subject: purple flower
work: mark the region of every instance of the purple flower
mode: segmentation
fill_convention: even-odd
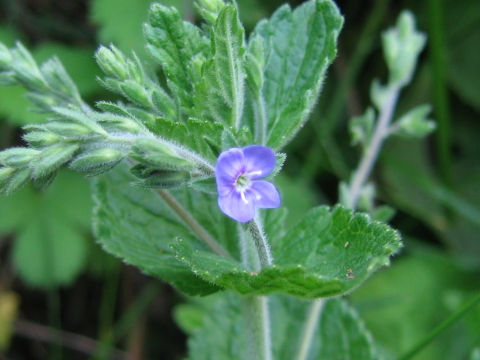
[[[252,145],[241,148],[232,148],[221,153],[218,159],[215,171],[218,194],[218,204],[220,208],[225,214],[239,222],[248,222],[254,218],[256,208],[275,208],[280,206],[281,201],[277,188],[271,183],[260,179],[266,177],[273,171],[276,161],[274,151],[268,147],[257,145]]]

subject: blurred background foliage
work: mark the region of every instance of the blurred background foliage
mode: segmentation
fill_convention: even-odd
[[[406,247],[390,268],[382,271],[350,297],[380,346],[380,353],[390,360],[407,350],[480,290],[480,149],[478,137],[480,132],[480,2],[475,0],[373,0],[369,1],[339,0],[338,4],[346,19],[340,39],[339,55],[330,71],[321,97],[309,123],[287,150],[288,160],[278,183],[290,212],[289,223],[294,224],[307,209],[318,204],[336,203],[339,179],[347,179],[358,161],[359,149],[351,146],[347,127],[349,118],[362,114],[368,105],[371,80],[387,75],[380,48],[380,32],[391,26],[402,9],[410,9],[416,14],[419,28],[428,33],[428,48],[423,54],[413,82],[405,91],[398,108],[397,115],[421,103],[432,103],[438,131],[422,142],[398,138],[390,139],[383,150],[373,178],[379,198],[398,210],[391,223],[403,233]],[[9,359],[72,359],[121,357],[127,354],[133,359],[154,358],[176,359],[185,354],[185,336],[174,324],[170,314],[172,307],[182,301],[181,295],[111,258],[96,245],[90,230],[91,204],[87,180],[66,171],[44,192],[29,186],[13,196],[0,199],[0,353]],[[141,25],[146,19],[149,0],[0,0],[0,40],[9,46],[18,38],[30,48],[38,62],[57,54],[78,85],[84,98],[93,104],[98,99],[112,98],[95,80],[99,72],[92,55],[99,43],[113,43],[125,51],[133,50],[148,62],[143,46]],[[480,350],[480,310],[478,306],[444,332],[415,359],[478,359]],[[0,148],[21,144],[21,125],[43,121],[42,115],[31,112],[21,88],[0,88]],[[248,30],[284,2],[279,0],[238,0],[241,16]],[[178,7],[186,20],[198,21],[191,0],[162,0],[166,4]],[[289,1],[294,7],[302,1]]]

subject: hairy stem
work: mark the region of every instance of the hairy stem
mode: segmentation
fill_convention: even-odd
[[[262,268],[270,266],[273,262],[273,258],[268,241],[264,233],[262,225],[260,219],[256,217],[251,221],[250,221],[248,225],[248,229],[254,241],[256,247],[260,262]]]
[[[257,297],[248,297],[244,299],[244,304],[246,321],[250,328],[251,356],[258,360],[272,360],[271,327],[268,301],[268,297],[263,296]],[[273,264],[273,259],[267,239],[264,233],[262,224],[260,218],[256,217],[251,221],[242,229],[239,227],[240,232],[241,244],[245,249],[242,249],[242,262],[247,264],[247,268],[252,268],[256,270],[260,270]],[[255,246],[258,259],[253,260],[249,253],[249,245],[252,249],[252,239]],[[247,234],[250,234],[251,239],[248,238]]]
[[[260,360],[273,360],[272,352],[270,328],[270,320],[268,304],[268,297],[264,296],[260,296],[258,297],[248,297],[244,299],[244,304],[246,311],[246,320],[249,325],[251,330],[250,333],[251,342],[255,344],[252,348],[252,352],[251,356],[255,359]]]
[[[347,206],[353,209],[355,209],[363,188],[373,168],[384,140],[389,132],[389,127],[398,98],[400,88],[396,86],[391,86],[388,93],[385,103],[380,112],[375,130],[369,145],[364,154],[350,184],[349,191],[348,202]]]
[[[201,240],[203,240],[210,249],[217,254],[224,257],[230,257],[230,254],[208,233],[177,200],[166,190],[160,190],[156,192],[160,195],[160,196],[175,212],[191,229]]]
[[[390,86],[387,97],[379,115],[373,135],[368,147],[365,151],[358,167],[354,174],[350,184],[346,206],[355,209],[364,186],[369,177],[375,163],[384,140],[389,135],[390,124],[397,102],[400,90],[399,86]],[[304,360],[308,355],[316,328],[321,315],[321,311],[326,301],[325,299],[318,299],[312,303],[304,329],[298,354],[296,360]]]
[[[312,343],[313,337],[317,327],[318,320],[320,317],[326,301],[325,299],[319,299],[314,301],[309,310],[307,316],[307,320],[302,336],[298,354],[297,355],[296,360],[306,360]]]

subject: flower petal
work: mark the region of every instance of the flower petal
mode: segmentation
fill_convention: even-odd
[[[281,204],[281,199],[278,191],[276,187],[271,183],[267,181],[258,180],[252,182],[251,188],[249,190],[253,196],[248,196],[254,198],[255,206],[261,208],[278,208]]]
[[[232,148],[221,153],[218,159],[216,166],[215,173],[217,183],[217,187],[220,191],[220,187],[225,186],[233,186],[238,174],[244,170],[245,166],[244,154],[240,148]]]
[[[249,174],[251,179],[258,179],[267,176],[272,172],[275,167],[276,160],[274,151],[268,147],[257,145],[253,145],[242,148],[244,156],[245,168],[246,173]]]
[[[255,204],[253,199],[246,198],[247,202],[243,200],[239,192],[235,191],[231,191],[228,195],[218,197],[218,204],[221,210],[227,215],[235,220],[239,222],[247,222],[253,219],[255,215]]]

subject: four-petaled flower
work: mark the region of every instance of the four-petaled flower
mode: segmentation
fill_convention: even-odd
[[[215,171],[218,194],[218,204],[220,208],[225,214],[239,222],[248,222],[254,218],[256,208],[275,208],[280,206],[281,201],[277,188],[271,183],[260,179],[266,177],[273,171],[276,161],[275,155],[273,150],[267,147],[258,145],[253,145],[240,148],[232,148],[221,153],[218,159]]]

